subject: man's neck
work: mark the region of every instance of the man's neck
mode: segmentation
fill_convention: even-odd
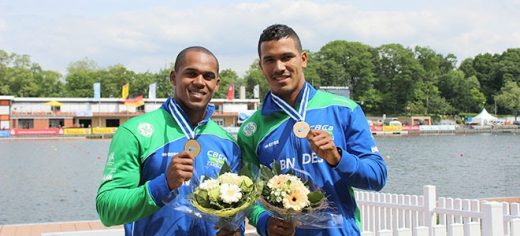
[[[189,108],[181,101],[177,99],[177,101],[180,106],[186,115],[191,126],[194,127],[195,127],[204,119],[206,112],[207,109],[201,110],[202,111],[197,110],[193,110]]]
[[[298,87],[300,88],[295,88],[297,89],[293,92],[284,96],[278,96],[283,100],[288,104],[294,108],[296,105],[299,93],[302,91],[305,85],[305,83],[303,83],[303,84]]]

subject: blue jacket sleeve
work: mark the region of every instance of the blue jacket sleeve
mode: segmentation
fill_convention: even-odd
[[[351,186],[361,189],[378,191],[382,189],[386,182],[387,174],[387,170],[385,162],[378,150],[374,139],[369,128],[364,114],[360,107],[356,106],[352,112],[347,124],[344,127],[344,132],[346,139],[346,146],[341,148],[342,153],[340,162],[335,168],[339,174],[349,179]]]

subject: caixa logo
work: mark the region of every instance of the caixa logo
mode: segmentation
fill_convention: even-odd
[[[315,125],[310,125],[311,129],[316,130],[322,130],[332,132],[334,127],[330,125],[325,125],[317,124]]]

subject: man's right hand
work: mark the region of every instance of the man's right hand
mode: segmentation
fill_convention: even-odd
[[[170,191],[174,190],[178,188],[186,181],[190,180],[193,174],[193,158],[185,151],[173,156],[169,164],[166,175],[167,182],[170,189]]]
[[[290,236],[294,235],[296,226],[296,223],[285,221],[274,217],[270,217],[267,224],[267,234],[270,236]]]

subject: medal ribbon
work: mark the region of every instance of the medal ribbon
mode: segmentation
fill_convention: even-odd
[[[170,112],[174,118],[181,128],[181,129],[187,138],[188,139],[195,139],[195,134],[194,130],[192,130],[190,125],[189,124],[183,116],[181,112],[181,109],[173,97],[170,101],[169,106]]]
[[[306,83],[305,85],[302,98],[298,111],[296,111],[293,107],[288,104],[282,99],[277,96],[273,93],[271,93],[273,100],[274,103],[279,107],[294,120],[297,121],[305,121],[309,93],[308,88]]]

